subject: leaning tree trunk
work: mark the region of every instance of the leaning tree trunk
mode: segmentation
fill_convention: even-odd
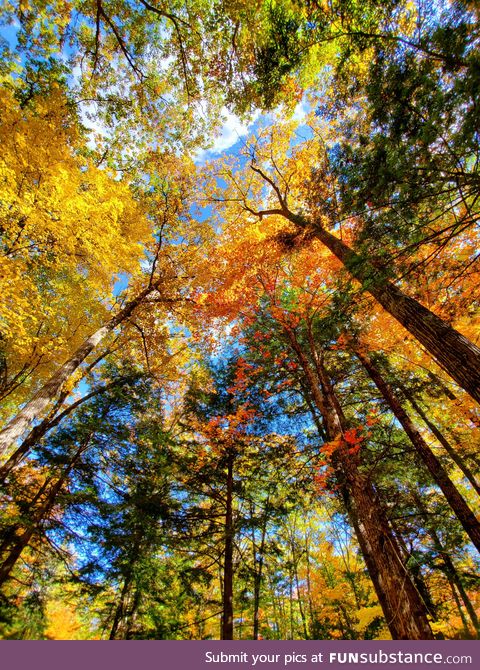
[[[38,529],[42,521],[47,518],[54,506],[58,495],[68,478],[71,471],[81,456],[88,447],[93,433],[91,433],[77,450],[67,466],[48,491],[45,499],[33,513],[27,527],[21,532],[17,534],[8,554],[0,566],[0,588],[9,577],[21,555],[30,542],[34,534]],[[35,500],[39,498],[41,494],[45,492],[46,487],[44,484],[35,498]]]
[[[437,426],[431,421],[425,412],[411,395],[406,390],[402,388],[402,391],[405,397],[415,411],[420,417],[435,437],[458,467],[480,497],[480,486],[471,470],[462,457],[457,452]]]
[[[364,368],[380,392],[393,413],[402,426],[421,459],[426,466],[435,482],[443,492],[448,503],[467,534],[480,553],[480,524],[455,486],[440,462],[416,428],[390,386],[383,377],[369,356],[357,347],[354,352]]]
[[[292,213],[285,207],[275,211],[303,229],[310,230],[342,263],[349,271],[379,303],[387,311],[417,339],[451,377],[474,399],[480,403],[480,349],[439,317],[413,298],[409,297],[393,283],[379,276],[379,272],[374,266],[363,259],[341,240],[314,221],[309,221],[303,217]]]
[[[388,521],[385,511],[370,480],[358,467],[358,455],[353,453],[343,438],[347,425],[342,411],[322,362],[312,350],[312,355],[315,361],[316,375],[291,329],[285,327],[285,333],[309,383],[315,403],[323,416],[328,440],[338,442],[338,446],[332,456],[332,461],[343,497],[350,503],[350,515],[367,567],[393,639],[433,639],[433,634],[430,627],[425,606],[413,583],[406,567],[401,560],[401,552]]]
[[[0,469],[0,484],[2,484],[14,468],[19,465],[30,451],[43,437],[80,406],[89,400],[105,392],[113,386],[126,383],[127,379],[123,378],[105,385],[94,390],[69,405],[61,412],[57,415],[51,413],[32,429],[25,438]],[[63,393],[59,399],[58,407],[60,407],[64,399]],[[56,402],[54,410],[58,411]]]
[[[443,571],[451,585],[453,593],[455,594],[455,586],[460,595],[474,627],[477,637],[480,637],[480,622],[474,607],[467,593],[456,568],[449,554],[445,549],[439,536],[431,521],[431,516],[425,506],[423,500],[415,489],[412,493],[415,503],[422,517],[429,536],[431,537],[434,548],[443,561],[443,567],[438,568]]]
[[[60,392],[63,384],[68,380],[79,367],[85,359],[113,329],[126,320],[145,299],[151,293],[158,287],[158,283],[150,285],[141,292],[103,326],[85,340],[69,360],[62,365],[57,371],[18,413],[0,433],[0,457],[5,457],[11,448],[32,422],[38,420]]]

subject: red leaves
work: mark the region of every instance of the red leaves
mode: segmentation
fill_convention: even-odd
[[[348,430],[344,432],[344,438],[345,442],[350,445],[355,445],[362,441],[364,438],[359,435],[359,429],[357,428],[353,428]]]

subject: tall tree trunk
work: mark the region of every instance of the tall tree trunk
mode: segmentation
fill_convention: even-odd
[[[258,641],[259,635],[259,620],[260,598],[260,594],[263,575],[263,570],[265,546],[267,525],[267,518],[269,507],[269,496],[267,496],[262,522],[260,545],[258,549],[259,556],[257,561],[257,546],[255,540],[255,531],[252,527],[252,543],[254,555],[254,600],[253,623],[253,639]],[[252,506],[252,519],[253,517],[253,504]]]
[[[390,524],[393,530],[398,543],[402,551],[402,559],[405,564],[409,563],[409,571],[416,588],[424,603],[428,612],[434,621],[438,620],[435,604],[423,576],[420,563],[416,560],[408,561],[412,556],[407,546],[404,538],[395,521],[390,520]]]
[[[0,558],[8,551],[9,547],[17,541],[19,532],[22,530],[22,523],[18,522],[5,529],[2,533],[2,541],[0,545]],[[48,476],[45,480],[34,496],[28,504],[22,505],[21,511],[23,516],[30,514],[54,480],[54,476]]]
[[[142,532],[139,528],[135,533],[135,538],[131,552],[131,556],[125,572],[124,581],[119,600],[116,607],[113,621],[109,636],[110,641],[117,639],[119,629],[123,619],[129,614],[133,614],[134,609],[128,614],[126,604],[127,600],[133,580],[135,563],[139,554],[142,542]],[[126,634],[126,630],[124,637],[119,639],[127,639]]]
[[[315,639],[316,617],[314,612],[312,599],[311,578],[310,556],[309,543],[309,539],[308,532],[306,532],[305,537],[305,552],[306,574],[306,582],[308,602],[309,623],[309,627],[311,631],[312,639]]]
[[[379,390],[391,410],[402,426],[421,459],[428,469],[433,479],[445,495],[447,501],[467,534],[480,553],[480,524],[451,480],[442,465],[416,428],[388,383],[367,354],[357,347],[354,352],[364,368]]]
[[[471,635],[469,628],[467,619],[464,612],[454,584],[452,580],[447,576],[449,584],[456,607],[462,621],[465,637],[468,639]]]
[[[296,526],[296,519],[295,517],[293,530],[290,527],[290,537],[292,561],[292,573],[294,578],[296,590],[298,606],[304,635],[304,639],[310,639],[307,626],[307,623],[304,606],[301,595],[300,582],[298,572],[298,567],[300,560],[300,556],[297,555],[296,548],[295,532]]]
[[[68,361],[66,361],[21,410],[17,414],[0,433],[0,457],[5,458],[12,447],[32,422],[39,420],[45,411],[61,391],[62,386],[73,374],[79,367],[85,359],[113,329],[126,320],[145,299],[150,294],[158,287],[159,282],[147,287],[131,300],[114,316],[103,326],[85,340]]]
[[[343,437],[346,427],[345,418],[323,364],[314,351],[310,352],[315,359],[317,378],[292,329],[285,328],[285,333],[309,382],[315,402],[324,419],[328,441],[337,441],[339,445],[331,457],[344,498],[349,503],[351,518],[371,578],[393,639],[434,639],[428,620],[426,609],[401,558],[401,553],[381,503],[369,478],[359,470],[358,454],[353,454]]]
[[[302,216],[293,214],[283,203],[281,209],[271,211],[283,216],[304,230],[310,231],[316,237],[337,257],[348,270],[380,304],[388,312],[409,332],[416,338],[454,380],[474,399],[480,403],[480,349],[460,333],[416,300],[408,296],[399,288],[391,282],[380,276],[379,272],[373,265],[362,258],[341,240],[314,221],[309,221]]]
[[[429,419],[427,415],[412,396],[402,387],[402,391],[405,397],[415,411],[427,426],[437,440],[443,447],[470,483],[478,495],[480,495],[480,485],[469,467],[444,435],[434,423]]]
[[[112,624],[109,636],[109,640],[115,640],[117,637],[118,631],[125,612],[125,605],[131,582],[132,575],[130,574],[125,577],[124,582],[118,603],[117,604],[115,610],[114,618]]]
[[[225,526],[224,564],[223,575],[223,604],[222,627],[222,640],[233,640],[233,543],[234,537],[233,514],[233,466],[235,457],[233,453],[229,453],[227,460],[226,501]]]
[[[480,637],[480,623],[474,607],[467,593],[456,568],[449,554],[445,549],[438,534],[433,526],[428,512],[421,497],[416,490],[412,492],[416,505],[423,519],[425,526],[432,541],[435,549],[443,562],[443,568],[441,568],[451,583],[455,585],[469,615],[471,621],[478,637]]]

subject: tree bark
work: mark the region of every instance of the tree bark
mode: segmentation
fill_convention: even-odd
[[[93,433],[92,432],[77,450],[68,465],[64,469],[60,476],[53,484],[48,492],[44,501],[33,513],[28,525],[16,538],[7,556],[0,567],[0,588],[9,577],[10,574],[25,548],[27,547],[34,534],[38,529],[39,525],[49,514],[53,508],[58,494],[67,480],[72,469],[88,446]],[[46,489],[45,485],[39,490],[43,493]],[[37,495],[34,500],[40,497]]]
[[[480,524],[451,480],[442,465],[416,428],[390,386],[383,377],[369,356],[357,347],[354,352],[364,368],[379,390],[389,407],[404,429],[412,444],[429,471],[434,481],[443,492],[448,503],[467,534],[476,548],[480,553]]]
[[[467,593],[456,568],[449,554],[444,547],[439,536],[431,523],[428,512],[420,496],[417,491],[413,491],[413,497],[416,505],[424,521],[426,529],[432,540],[434,548],[442,560],[444,568],[440,568],[445,574],[449,582],[452,586],[453,593],[455,593],[454,585],[458,591],[468,613],[471,621],[478,637],[480,637],[480,623],[474,607]]]
[[[408,296],[399,288],[391,282],[380,276],[378,271],[374,266],[363,259],[341,240],[314,221],[310,221],[289,211],[286,206],[278,210],[272,210],[272,213],[281,214],[300,228],[309,231],[323,243],[342,263],[346,268],[380,304],[388,312],[409,332],[417,339],[451,377],[474,399],[480,403],[480,349],[460,333],[416,300]]]
[[[60,392],[62,386],[80,366],[85,359],[114,328],[126,320],[145,299],[151,293],[157,288],[158,282],[147,287],[131,300],[114,316],[103,326],[85,340],[68,361],[66,361],[21,410],[17,414],[0,433],[0,457],[5,457],[16,442],[32,422],[39,420],[44,412],[55,399]]]
[[[233,475],[234,453],[229,453],[227,460],[226,499],[225,528],[224,564],[223,575],[223,604],[222,627],[222,640],[233,640],[233,541],[234,537],[233,516]]]
[[[97,396],[105,392],[113,386],[127,382],[125,378],[111,382],[111,383],[96,389],[69,405],[61,412],[57,415],[52,416],[51,413],[41,421],[38,425],[33,428],[17,449],[13,452],[4,465],[0,467],[0,483],[3,483],[10,473],[25,457],[34,446],[51,430],[58,425],[63,419],[80,406],[92,398]]]
[[[344,416],[322,362],[312,350],[318,375],[318,379],[291,329],[285,328],[285,333],[311,387],[312,395],[324,420],[328,441],[338,441],[339,445],[332,456],[332,460],[343,497],[347,501],[353,526],[371,578],[393,639],[434,639],[428,620],[426,609],[401,558],[401,552],[388,521],[383,507],[370,480],[358,468],[358,455],[352,453],[343,437],[347,427]]]
[[[462,458],[439,429],[428,417],[422,408],[418,404],[414,398],[404,389],[402,390],[407,400],[415,411],[424,422],[440,444],[442,445],[450,457],[455,463],[470,483],[478,495],[480,495],[480,486],[471,470]]]

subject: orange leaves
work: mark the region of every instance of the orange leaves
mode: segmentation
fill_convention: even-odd
[[[356,455],[359,451],[362,443],[367,435],[361,435],[361,428],[355,428],[345,431],[344,436],[343,435],[344,440],[348,446],[348,450],[351,455]]]
[[[328,460],[330,459],[335,452],[343,446],[343,440],[341,435],[332,440],[328,442],[324,443],[322,447],[322,452]]]
[[[366,418],[366,425],[370,427],[375,425],[379,423],[380,419],[376,411],[372,410],[368,415]]]
[[[213,417],[205,424],[199,427],[202,433],[209,439],[223,441],[230,441],[246,434],[246,430],[258,413],[247,402],[238,406],[232,413]]]
[[[344,433],[339,435],[332,440],[323,444],[321,451],[324,456],[329,460],[330,460],[337,450],[346,449],[350,455],[357,455],[364,440],[369,437],[370,433],[364,431],[362,427],[355,427],[346,430]]]
[[[346,443],[350,445],[355,445],[360,441],[364,439],[359,436],[357,428],[353,428],[346,431],[345,430],[344,436],[343,436]]]
[[[248,363],[244,358],[240,357],[237,359],[234,384],[227,389],[228,393],[233,394],[244,391],[248,386],[250,376],[260,371],[260,369],[255,367],[252,363]]]

